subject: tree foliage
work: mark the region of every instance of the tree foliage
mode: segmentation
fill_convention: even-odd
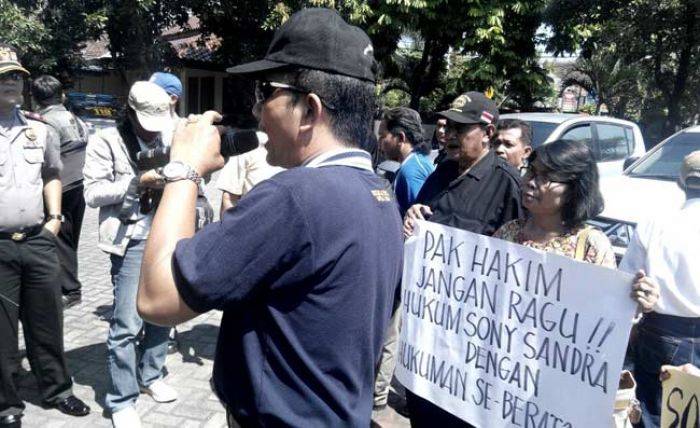
[[[544,96],[541,86],[548,87],[546,72],[537,64],[535,46],[545,0],[524,1],[510,0],[283,0],[276,1],[192,0],[192,10],[202,19],[203,27],[221,37],[224,45],[220,51],[222,60],[234,63],[263,55],[274,30],[294,12],[304,7],[328,7],[336,9],[346,20],[365,29],[373,40],[376,55],[382,66],[382,78],[386,90],[401,89],[409,98],[409,104],[415,108],[421,108],[421,102],[431,105],[444,105],[460,91],[494,89],[501,97],[508,97],[525,109]],[[468,63],[458,65],[461,73],[450,73],[448,60],[451,52],[468,59]]]
[[[551,0],[545,15],[554,32],[549,41],[550,48],[558,52],[571,51],[580,51],[583,58],[591,58],[606,50],[610,58],[620,59],[620,69],[627,67],[639,68],[640,73],[638,79],[642,83],[643,96],[639,116],[653,140],[657,140],[697,120],[698,102],[697,90],[700,85],[700,5],[696,0],[595,0],[587,2],[571,0]]]
[[[81,64],[80,50],[86,40],[99,36],[107,19],[102,12],[102,0],[74,0],[20,1],[0,0],[0,39],[12,44],[22,53],[23,61],[30,71],[37,73],[49,72],[63,74],[73,71]]]

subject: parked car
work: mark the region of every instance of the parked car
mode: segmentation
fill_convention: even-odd
[[[103,94],[90,94],[75,92],[67,93],[67,107],[85,122],[91,135],[100,129],[116,126],[115,119],[119,106],[119,100],[115,96]]]
[[[609,117],[578,114],[544,113],[511,113],[501,115],[500,119],[520,119],[530,124],[533,132],[533,147],[559,139],[574,139],[584,141],[590,145],[598,162],[599,169],[601,176],[621,175],[626,162],[627,166],[646,152],[642,134],[638,126],[632,122]]]
[[[642,220],[661,215],[665,212],[679,209],[685,201],[684,193],[677,185],[681,164],[685,156],[694,151],[700,150],[700,126],[694,126],[683,130],[669,137],[628,167],[621,176],[601,178],[601,189],[605,203],[605,208],[601,216],[591,223],[601,228],[612,241],[618,260],[624,254],[636,224]]]

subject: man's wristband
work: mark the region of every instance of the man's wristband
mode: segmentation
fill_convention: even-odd
[[[62,223],[65,222],[65,216],[62,214],[50,214],[46,216],[47,221],[53,220],[57,220]]]

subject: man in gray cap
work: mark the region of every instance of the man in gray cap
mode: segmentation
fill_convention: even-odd
[[[59,267],[56,251],[56,237],[63,219],[61,212],[60,152],[57,136],[39,117],[20,111],[18,105],[22,104],[24,78],[30,73],[19,64],[16,52],[11,46],[0,43],[0,427],[19,427],[24,406],[16,388],[15,379],[20,363],[18,348],[18,321],[21,316],[29,363],[37,378],[42,398],[46,404],[70,415],[83,416],[89,413],[89,408],[72,394],[72,381],[67,369],[64,355],[60,287],[56,283]]]
[[[63,294],[64,309],[80,303],[82,286],[78,278],[78,263],[77,252],[85,207],[82,170],[84,165],[85,153],[89,133],[84,123],[64,107],[63,102],[64,95],[61,82],[53,76],[43,75],[33,80],[31,84],[32,99],[38,107],[38,112],[47,123],[53,127],[59,137],[63,168],[60,176],[63,189],[61,205],[64,218],[57,240],[57,251],[61,267],[59,279]]]
[[[652,312],[644,314],[638,326],[638,334],[634,342],[634,376],[637,382],[637,396],[642,406],[642,417],[645,427],[659,426],[661,410],[661,387],[659,376],[662,365],[680,365],[700,362],[700,150],[686,156],[680,170],[679,185],[685,193],[686,201],[681,209],[658,218],[638,224],[624,257],[620,264],[620,269],[644,278],[644,281],[659,284],[651,287],[640,283],[640,298],[653,298],[654,290],[660,290],[659,298]]]
[[[225,212],[221,222],[213,223],[194,234],[193,216],[199,178],[223,166],[218,133],[211,123],[221,117],[213,111],[179,129],[173,140],[170,163],[163,168],[166,184],[145,253],[137,307],[144,318],[160,324],[177,324],[212,309],[224,310],[213,374],[214,389],[228,410],[229,426],[369,427],[376,366],[402,271],[403,246],[400,217],[390,184],[373,173],[370,154],[360,148],[370,138],[375,104],[375,63],[371,41],[361,29],[348,25],[336,12],[326,9],[305,9],[293,15],[279,28],[263,60],[228,69],[256,80],[256,114],[261,129],[269,135],[267,161],[272,165],[289,169],[261,182],[242,198],[236,208]]]

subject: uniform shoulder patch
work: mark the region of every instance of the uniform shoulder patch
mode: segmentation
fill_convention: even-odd
[[[43,116],[37,113],[29,111],[27,111],[21,110],[22,114],[28,119],[42,122],[43,123],[48,124],[48,123]]]

